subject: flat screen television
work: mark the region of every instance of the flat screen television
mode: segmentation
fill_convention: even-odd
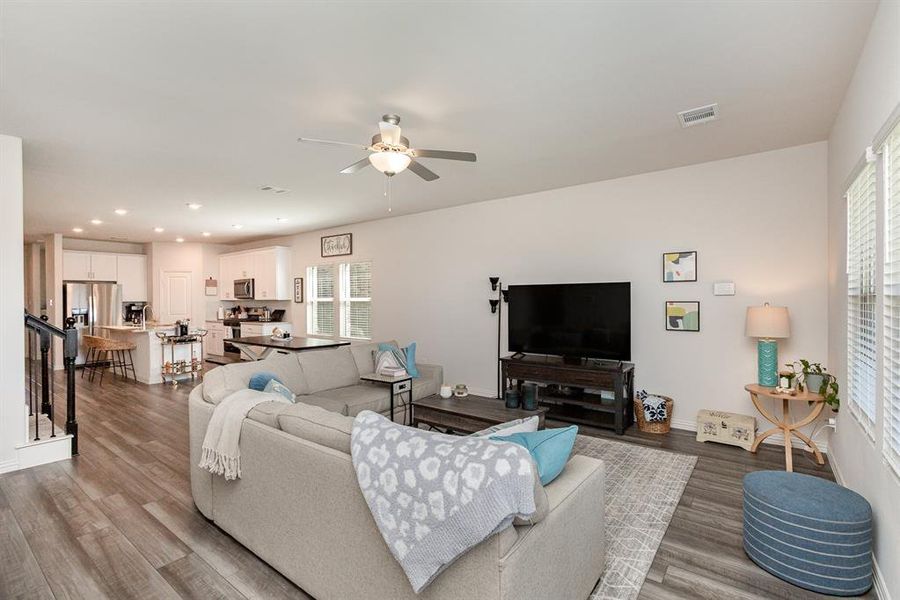
[[[630,282],[584,283],[528,285],[510,285],[508,293],[508,337],[509,349],[514,352],[554,355],[570,358],[588,358],[629,361],[631,357],[631,311]]]

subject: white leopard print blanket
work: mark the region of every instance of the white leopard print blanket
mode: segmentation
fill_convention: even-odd
[[[416,594],[461,555],[493,534],[510,525],[516,516],[527,517],[535,512],[533,462],[527,450],[516,444],[480,438],[451,436],[399,425],[374,412],[364,410],[355,418],[351,440],[351,455],[361,490],[387,546],[406,574]]]

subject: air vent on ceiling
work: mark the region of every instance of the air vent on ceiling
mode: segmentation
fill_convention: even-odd
[[[271,192],[276,194],[280,194],[289,193],[291,190],[270,185],[264,185],[258,188],[261,191]]]
[[[117,236],[110,236],[108,240],[113,241],[122,242],[129,241],[129,237]]]
[[[688,110],[677,113],[678,118],[683,128],[711,121],[718,119],[719,110],[717,102],[709,105]]]

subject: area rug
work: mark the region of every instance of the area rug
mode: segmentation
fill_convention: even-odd
[[[649,448],[638,445],[579,435],[572,453],[599,458],[604,461],[606,468],[606,506],[607,556],[604,574],[591,596],[591,600],[632,600],[637,597],[674,512],[697,461],[695,456]]]

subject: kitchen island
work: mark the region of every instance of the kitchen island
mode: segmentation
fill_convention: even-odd
[[[163,342],[156,333],[171,335],[175,335],[175,325],[162,325],[148,326],[145,330],[140,327],[126,326],[101,326],[106,337],[119,341],[136,345],[132,355],[135,376],[139,382],[150,384],[164,383],[163,368],[166,361],[173,362],[171,353],[174,349],[174,361],[184,360],[190,365],[192,358],[197,358],[202,366],[202,353],[200,344],[192,346],[188,344],[175,346],[171,348],[167,346],[165,350],[165,359],[163,359]],[[170,379],[191,376],[190,372],[174,374],[167,373],[166,378]]]

